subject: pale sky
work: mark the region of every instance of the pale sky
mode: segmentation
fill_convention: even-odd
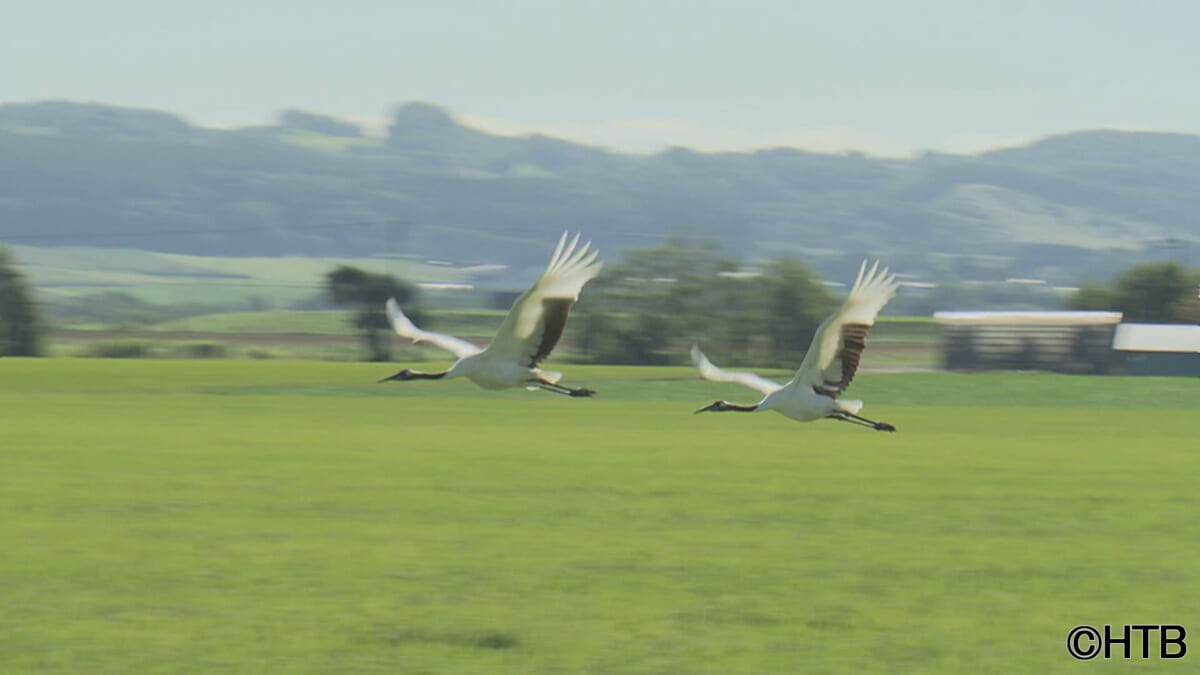
[[[430,1],[364,0],[256,0],[173,3],[166,0],[16,0],[5,4],[0,29],[0,103],[64,98],[178,112],[195,125],[232,126],[269,122],[283,109],[298,108],[360,121],[385,119],[398,103],[420,99],[446,107],[465,123],[499,133],[543,133],[631,152],[651,152],[677,144],[703,150],[742,150],[783,145],[822,151],[856,150],[895,157],[927,150],[972,152],[1066,131],[1107,128],[1200,132],[1200,2],[1075,0],[737,1],[570,0]]]

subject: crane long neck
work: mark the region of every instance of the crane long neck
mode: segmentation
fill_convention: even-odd
[[[743,405],[726,402],[724,407],[726,411],[743,412],[753,412],[759,410],[759,404],[749,405]]]
[[[416,371],[410,371],[410,375],[411,379],[441,379],[447,376],[448,371],[446,371],[431,373]]]

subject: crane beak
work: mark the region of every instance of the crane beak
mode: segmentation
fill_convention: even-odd
[[[402,370],[390,376],[377,380],[377,383],[381,383],[396,380],[402,380],[409,379],[405,376],[407,375],[407,370]]]
[[[694,411],[694,414],[698,414],[703,412],[712,411],[718,410],[721,406],[723,402],[721,401],[716,401],[711,404],[700,409]]]

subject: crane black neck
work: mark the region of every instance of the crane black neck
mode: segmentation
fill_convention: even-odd
[[[447,373],[445,372],[429,373],[409,370],[409,375],[410,379],[441,379],[445,377]]]
[[[405,381],[427,379],[443,379],[448,373],[448,371],[433,373],[420,372],[409,369],[404,369],[391,376],[379,380],[379,382],[394,381]]]

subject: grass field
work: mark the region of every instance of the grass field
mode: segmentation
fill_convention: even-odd
[[[370,383],[391,368],[379,364],[225,361],[0,360],[0,671],[16,673],[356,673],[1021,673],[1082,672],[1065,651],[1065,634],[1077,624],[1174,623],[1200,628],[1200,495],[1197,491],[1200,384],[1194,380],[950,374],[862,375],[850,392],[867,400],[864,413],[896,424],[900,433],[884,434],[832,422],[799,425],[776,415],[691,415],[691,410],[719,396],[752,402],[753,391],[693,380],[686,369],[565,367],[568,382],[598,389],[590,401],[522,391],[490,393],[460,382]],[[1196,657],[1178,661],[1123,664],[1196,672]]]

